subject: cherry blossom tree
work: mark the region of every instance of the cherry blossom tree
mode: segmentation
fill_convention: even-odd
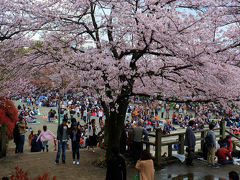
[[[209,0],[131,0],[122,1],[114,0],[71,0],[31,1],[31,11],[26,0],[18,1],[16,0],[12,2],[20,3],[19,7],[25,7],[22,23],[33,22],[27,25],[28,32],[37,32],[41,39],[40,44],[33,40],[22,41],[21,45],[30,49],[23,56],[4,64],[9,73],[19,77],[23,74],[31,77],[35,72],[50,66],[56,69],[53,74],[49,75],[50,79],[55,82],[59,82],[62,76],[67,75],[72,83],[68,83],[68,88],[75,88],[84,84],[94,91],[96,96],[100,101],[106,115],[105,136],[105,141],[107,145],[107,156],[112,146],[119,146],[120,136],[124,122],[126,111],[130,97],[137,95],[152,96],[156,93],[163,100],[187,102],[185,101],[218,101],[222,103],[231,102],[236,102],[239,98],[240,93],[239,89],[240,31],[240,2],[236,0],[213,1]]]

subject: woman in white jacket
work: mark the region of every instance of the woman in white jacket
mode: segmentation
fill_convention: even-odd
[[[94,151],[94,147],[97,145],[97,134],[98,128],[95,123],[95,119],[92,119],[91,124],[88,125],[88,129],[87,133],[88,137],[88,151],[90,147],[91,149],[92,147],[92,152],[96,152]]]

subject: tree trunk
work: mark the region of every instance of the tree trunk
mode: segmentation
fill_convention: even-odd
[[[119,106],[117,110],[115,109],[117,108],[113,107],[110,109],[109,116],[107,116],[107,118],[105,122],[104,141],[105,144],[107,149],[106,154],[106,160],[108,160],[111,158],[112,154],[111,150],[113,146],[114,147],[120,147],[120,138],[124,125],[125,117],[128,104],[128,99],[122,99],[118,104]]]

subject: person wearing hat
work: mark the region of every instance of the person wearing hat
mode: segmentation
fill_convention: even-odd
[[[224,141],[220,142],[220,148],[216,151],[216,155],[218,159],[218,163],[222,165],[231,164],[233,164],[233,159],[231,155],[229,150],[227,149],[227,145],[226,141],[222,140]],[[228,160],[227,158],[228,156]]]
[[[186,150],[188,154],[186,160],[186,165],[188,165],[193,166],[193,162],[192,164],[194,153],[196,142],[196,140],[193,130],[195,123],[194,121],[190,120],[188,124],[188,126],[186,130],[185,137],[184,145],[187,146]]]
[[[59,125],[57,131],[58,148],[58,150],[55,163],[58,164],[59,164],[59,161],[61,153],[62,153],[62,163],[65,164],[65,153],[67,145],[67,142],[69,138],[69,132],[67,124],[67,119],[63,119],[63,120],[62,124]]]
[[[81,132],[79,128],[78,129],[78,124],[77,122],[73,122],[72,125],[71,132],[70,130],[70,135],[72,146],[72,150],[73,164],[77,164],[78,165],[79,163],[79,152],[80,144]],[[75,155],[77,155],[77,163],[76,163],[75,159]]]

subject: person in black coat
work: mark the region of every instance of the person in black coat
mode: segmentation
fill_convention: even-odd
[[[187,129],[185,134],[185,138],[184,145],[187,146],[186,150],[188,154],[186,159],[186,163],[187,165],[191,165],[191,166],[193,165],[192,160],[193,162],[194,153],[196,142],[196,140],[193,130],[195,123],[194,121],[189,121]]]
[[[55,163],[58,164],[59,164],[59,161],[61,153],[62,153],[62,163],[65,164],[65,160],[66,156],[65,153],[67,146],[67,142],[69,138],[69,129],[67,124],[67,120],[65,119],[64,118],[62,124],[59,125],[57,131],[58,148],[58,150]]]
[[[78,127],[78,123],[76,122],[75,121],[72,125],[71,131],[70,132],[70,136],[72,144],[72,150],[73,164],[75,164],[76,163],[75,160],[75,155],[77,154],[77,166],[79,163],[79,152],[80,144],[81,132],[79,128]]]
[[[15,151],[15,153],[18,153],[18,150],[20,141],[20,137],[19,126],[18,128],[19,121],[17,121],[13,130],[13,134],[14,142],[16,146]]]
[[[38,135],[37,133],[31,141],[31,152],[41,152],[43,148],[42,143],[40,139],[37,141],[36,141],[40,133],[38,133]]]
[[[113,147],[112,150],[113,155],[111,159],[108,161],[107,166],[106,180],[126,180],[126,166],[125,161],[119,154],[119,148],[115,147]]]

